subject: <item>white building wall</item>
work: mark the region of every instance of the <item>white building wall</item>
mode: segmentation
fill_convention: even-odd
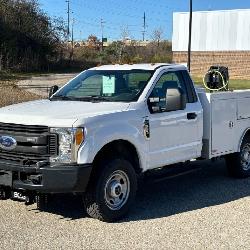
[[[192,51],[250,51],[250,8],[245,10],[237,10],[215,11],[211,11],[193,12],[192,43]],[[186,13],[173,13],[173,36],[172,40],[173,44],[173,51],[188,51],[188,37],[189,17],[189,13],[185,12]]]

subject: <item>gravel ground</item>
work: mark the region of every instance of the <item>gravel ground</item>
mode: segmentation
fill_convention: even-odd
[[[87,218],[82,210],[80,198],[68,196],[56,196],[50,205],[50,212],[38,212],[35,205],[26,207],[23,203],[9,200],[0,202],[0,249],[235,249],[250,249],[250,179],[238,180],[232,179],[227,176],[224,161],[210,163],[205,162],[203,168],[195,172],[185,175],[159,182],[151,182],[143,185],[138,194],[135,204],[126,218],[122,221],[110,224]]]
[[[46,97],[48,96],[48,90],[51,86],[56,85],[60,86],[60,87],[67,83],[70,80],[78,74],[76,73],[72,73],[68,74],[55,74],[39,76],[32,77],[29,79],[19,81],[17,84],[20,87],[25,87],[29,92],[33,93]],[[43,86],[48,88],[46,89],[37,89],[32,87],[33,86]],[[29,86],[31,87],[27,87],[28,86]]]

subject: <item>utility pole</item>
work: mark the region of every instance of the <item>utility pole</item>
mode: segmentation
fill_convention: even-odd
[[[69,42],[70,28],[70,0],[66,0],[67,6],[67,16],[68,20],[67,23],[67,36]]]
[[[191,54],[192,38],[192,19],[193,9],[192,0],[189,0],[190,2],[189,20],[189,33],[188,48],[188,60],[187,64],[189,72],[191,71]]]
[[[104,26],[105,22],[101,17],[101,23],[100,21],[101,25],[101,48],[103,51],[103,40],[104,36],[103,38]]]
[[[145,39],[146,25],[146,15],[144,11],[143,22],[143,29],[142,33],[143,37],[143,42]]]
[[[72,25],[71,40],[72,51],[71,54],[71,60],[73,60],[74,46],[74,23],[75,21],[73,17],[72,21]]]

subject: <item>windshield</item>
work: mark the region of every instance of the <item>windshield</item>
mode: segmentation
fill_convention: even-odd
[[[67,100],[92,101],[101,101],[122,102],[126,102],[137,101],[140,95],[144,89],[154,72],[155,71],[141,70],[115,70],[111,71],[105,70],[87,70],[78,75],[75,79],[71,80],[68,84],[59,90],[50,100],[56,100],[60,99]]]

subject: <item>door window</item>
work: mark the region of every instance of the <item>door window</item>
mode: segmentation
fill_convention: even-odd
[[[167,72],[162,75],[155,86],[149,98],[152,100],[152,98],[158,99],[159,97],[159,103],[157,103],[157,105],[160,111],[162,111],[166,110],[166,92],[168,88],[180,88],[186,94],[187,92],[186,87],[183,80],[182,76],[178,73],[180,72]]]

